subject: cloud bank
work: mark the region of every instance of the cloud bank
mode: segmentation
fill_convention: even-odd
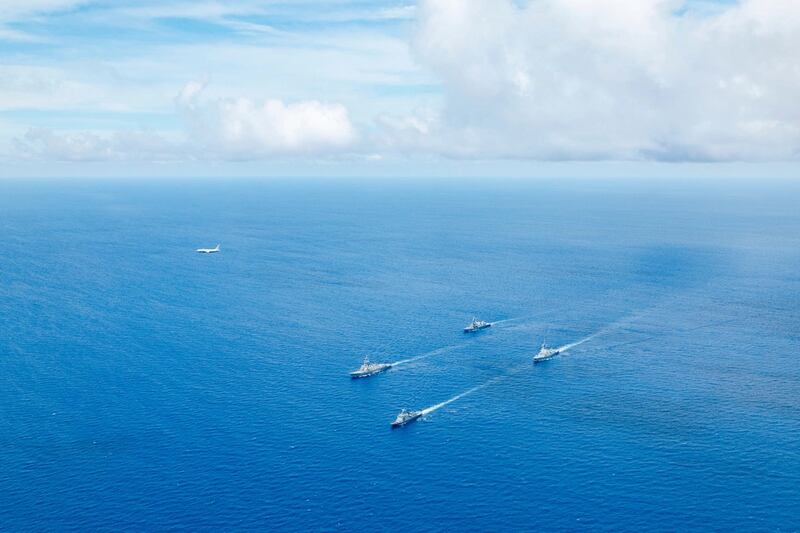
[[[288,103],[275,99],[258,102],[240,97],[205,101],[201,98],[206,84],[202,82],[191,82],[186,84],[176,97],[176,106],[184,121],[185,130],[180,141],[169,140],[152,131],[122,131],[103,133],[85,131],[57,132],[47,128],[30,128],[25,135],[15,140],[15,149],[18,155],[26,159],[38,158],[71,161],[141,160],[164,161],[185,158],[194,159],[242,160],[267,158],[273,156],[323,156],[351,150],[358,139],[357,131],[349,119],[347,110],[342,104],[328,104],[313,100]]]
[[[14,146],[18,158],[30,160],[51,160],[75,162],[118,161],[148,161],[159,162],[177,160],[187,155],[184,147],[152,131],[121,131],[105,134],[84,131],[68,132],[57,132],[47,128],[35,127],[29,129],[23,137],[15,139]]]
[[[0,150],[13,159],[72,161],[261,160],[276,158],[394,161],[404,158],[526,161],[799,161],[800,153],[800,3],[796,0],[533,0],[422,0],[394,5],[343,0],[323,13],[317,1],[267,3],[246,0],[231,3],[167,1],[101,5],[90,0],[37,0],[18,2],[0,0],[0,41],[10,31],[13,39],[53,39],[50,58],[41,52],[43,44],[14,43],[19,50],[0,63]],[[113,51],[105,55],[89,31],[85,42],[72,39],[78,27],[135,22],[154,42],[130,44],[122,31]],[[200,73],[216,80],[213,88],[196,81],[180,86]],[[83,47],[83,56],[72,54],[70,44]],[[59,36],[61,22],[70,30]]]
[[[419,61],[441,79],[446,95],[445,107],[436,116],[384,121],[387,139],[395,133],[395,144],[406,150],[428,150],[456,157],[495,157],[570,160],[595,159],[715,160],[759,160],[796,159],[800,153],[800,4],[794,0],[747,0],[713,9],[692,9],[692,4],[669,0],[534,0],[522,2],[507,0],[420,0],[412,46]]]

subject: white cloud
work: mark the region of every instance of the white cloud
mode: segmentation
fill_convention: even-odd
[[[195,0],[187,1],[158,2],[123,5],[103,11],[103,17],[111,16],[128,20],[134,19],[139,21],[175,18],[200,20],[225,26],[245,33],[270,31],[284,33],[265,23],[262,19],[288,20],[301,20],[305,23],[342,23],[410,20],[414,18],[415,8],[414,4],[404,4],[386,7],[362,2],[342,1],[328,1],[322,10],[318,0],[288,2],[284,1],[272,2],[261,0],[228,0],[224,2]],[[258,23],[244,20],[255,16],[262,21]]]
[[[33,16],[72,9],[88,2],[88,0],[0,0],[0,41],[18,41],[25,42],[42,40],[41,37],[37,37],[5,26],[9,23],[27,19]]]
[[[58,68],[38,66],[0,64],[0,110],[27,109],[55,109],[69,106],[74,108],[87,107],[96,107],[96,102],[102,98],[103,92],[97,87],[86,82],[74,79],[66,72]]]
[[[47,128],[30,128],[22,138],[14,139],[15,157],[19,159],[81,162],[100,161],[163,161],[176,159],[180,156],[181,146],[155,133],[146,131],[121,131],[110,134],[83,131],[73,132],[56,132]]]
[[[262,2],[232,1],[223,2],[215,1],[199,1],[195,0],[187,2],[164,2],[121,5],[121,6],[111,10],[111,14],[116,17],[143,19],[178,18],[186,18],[218,22],[223,21],[226,17],[258,15],[267,13],[265,6]]]
[[[35,14],[67,10],[88,2],[88,0],[0,0],[0,21],[14,20]]]
[[[520,157],[542,159],[635,159],[686,160],[791,159],[800,156],[800,71],[796,65],[800,43],[800,4],[794,0],[748,0],[713,11],[706,8],[696,11],[674,0],[540,0],[523,3],[510,0],[421,0],[413,45],[417,58],[441,79],[448,99],[440,117],[427,118],[416,139],[417,148],[466,157]],[[410,121],[398,129],[396,121],[383,127],[397,132],[408,147]]]
[[[230,98],[205,101],[201,98],[206,82],[189,82],[174,99],[179,111],[185,119],[185,132],[176,140],[170,140],[159,134],[148,131],[55,131],[49,128],[29,128],[25,134],[14,139],[13,152],[16,158],[64,161],[162,161],[180,159],[222,160],[231,159],[240,160],[259,159],[276,156],[317,156],[343,153],[353,148],[358,136],[344,106],[312,100],[288,103],[273,99],[259,103],[246,98]]]
[[[355,124],[368,124],[382,111],[407,112],[420,104],[415,89],[433,83],[413,61],[404,32],[360,21],[408,19],[415,11],[405,3],[369,5],[362,2],[338,1],[321,10],[317,1],[278,2],[254,0],[200,1],[85,2],[90,8],[63,17],[59,11],[82,3],[65,0],[57,2],[9,3],[15,9],[5,14],[24,23],[12,27],[32,33],[13,36],[18,39],[48,39],[53,46],[33,49],[23,46],[0,61],[0,113],[5,113],[9,124],[0,133],[0,152],[13,157],[17,146],[14,139],[24,139],[30,126],[42,126],[67,144],[81,146],[81,139],[96,147],[80,158],[121,157],[117,150],[104,149],[114,130],[152,129],[165,135],[186,134],[186,157],[259,158],[280,155],[347,153],[362,147]],[[177,39],[170,27],[156,20],[171,17],[192,18],[234,27],[239,24],[265,31],[251,33],[213,31],[209,35],[181,34]],[[55,158],[78,157],[79,150],[55,150],[59,143],[51,142],[49,151],[40,139],[31,153],[50,154]],[[179,103],[181,114],[175,114],[174,95],[187,80],[197,78],[214,82],[187,86]],[[127,30],[112,38],[96,37],[123,26],[138,36],[130,42]],[[281,29],[269,30],[267,13],[275,13]],[[187,103],[202,90],[203,99],[197,98],[190,114]],[[45,16],[46,8],[55,10],[52,19]],[[5,31],[0,18],[0,40]]]
[[[329,153],[344,150],[352,146],[357,138],[356,129],[350,121],[347,110],[343,105],[312,100],[288,103],[275,99],[258,102],[245,98],[221,99],[204,102],[199,98],[205,84],[193,82],[186,85],[177,98],[178,105],[186,117],[190,137],[206,149],[225,157],[248,159],[281,154],[314,154]]]
[[[315,161],[331,154],[393,155],[552,160],[797,160],[800,153],[800,75],[796,50],[800,50],[800,3],[795,0],[741,0],[738,4],[698,0],[429,0],[368,3],[338,0],[321,10],[318,0],[278,1],[260,0],[99,3],[75,15],[53,18],[58,24],[36,26],[45,16],[93,2],[78,0],[0,1],[0,39],[48,39],[60,46],[31,52],[24,46],[0,62],[0,111],[7,112],[0,150],[11,154],[10,144],[26,156],[64,160],[259,159],[288,155]],[[90,28],[131,25],[152,40],[127,42],[125,33],[102,48],[90,30],[78,40],[73,35],[75,21]],[[199,37],[190,31],[176,39],[161,19],[177,17],[201,20],[227,28]],[[188,83],[176,98],[174,93],[186,80],[199,77],[214,81]],[[415,18],[411,46],[404,21]],[[138,132],[137,128],[161,132],[157,135]],[[62,17],[69,32],[60,33]]]

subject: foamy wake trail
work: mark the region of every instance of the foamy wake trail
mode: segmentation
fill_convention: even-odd
[[[430,357],[453,351],[467,344],[468,343],[460,343],[436,349],[422,354],[417,356],[402,360],[392,363],[392,366],[398,366],[420,360]]]
[[[506,319],[497,321],[490,323],[493,325],[492,326],[506,323],[519,321],[523,320],[527,317],[516,317],[514,318]]]
[[[636,321],[645,315],[644,313],[637,313],[637,314],[621,319],[578,341],[559,347],[558,350],[563,352],[587,342],[599,336],[615,331]]]
[[[500,325],[508,323],[523,322],[522,324],[514,326],[514,329],[534,325],[533,320],[552,315],[558,312],[560,309],[548,309],[550,310],[538,313],[492,322],[492,325]]]
[[[447,400],[424,409],[420,411],[423,416],[431,413],[443,407],[467,396],[498,382],[508,378],[508,377],[522,369],[531,366],[527,364],[523,364],[504,374],[491,379],[479,385],[465,391]]]
[[[557,349],[561,352],[563,352],[570,349],[580,345],[592,339],[605,332],[606,330],[604,329],[580,340],[560,347]]]
[[[472,388],[453,397],[445,401],[424,409],[420,412],[424,415],[429,414],[443,407],[460,399],[486,387],[495,381],[500,378],[495,378],[490,381]]]

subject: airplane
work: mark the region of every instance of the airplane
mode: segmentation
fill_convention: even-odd
[[[220,246],[218,243],[215,248],[200,248],[195,251],[198,253],[203,253],[207,254],[216,253],[220,251]]]

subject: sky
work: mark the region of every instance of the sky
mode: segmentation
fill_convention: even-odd
[[[285,0],[0,0],[0,177],[159,176],[592,176],[796,176],[800,165],[800,2],[794,0]]]

